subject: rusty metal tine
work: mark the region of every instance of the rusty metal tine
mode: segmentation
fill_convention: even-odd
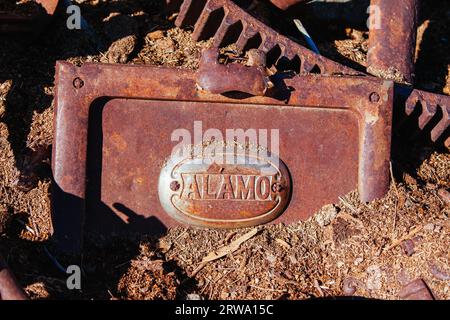
[[[214,17],[213,14],[216,10],[224,10],[221,4],[213,2],[210,0],[208,0],[202,12],[195,25],[193,33],[192,38],[196,41],[206,38],[205,34],[210,33],[213,35],[217,35],[217,30],[209,30],[212,28],[207,23],[212,20],[217,20],[217,17]],[[221,23],[221,21],[213,21],[217,24]]]
[[[233,25],[238,22],[238,20],[234,20],[228,16],[224,16],[226,17],[222,20],[221,24],[214,37],[213,46],[214,47],[220,47],[225,39],[225,37],[232,26]]]
[[[420,104],[421,108],[421,114],[419,118],[419,126],[422,130],[437,113],[438,107],[441,111],[442,117],[436,126],[432,130],[431,135],[432,141],[437,141],[440,137],[446,131],[449,126],[450,100],[450,96],[441,95],[427,92],[415,89],[411,93],[405,104],[405,111],[409,116]]]
[[[194,25],[195,21],[195,17],[193,18],[190,17],[189,14],[190,9],[193,8],[192,3],[193,0],[184,0],[180,6],[178,15],[175,21],[175,25],[179,27],[183,25]]]
[[[431,141],[436,142],[442,139],[445,146],[450,147],[448,137],[444,136],[447,132],[449,126],[450,100],[449,96],[432,93],[397,84],[396,87],[396,105],[404,107],[403,111],[406,116],[410,116],[414,113],[418,114],[418,127],[423,131],[431,122],[434,127],[431,128],[430,137]],[[396,124],[397,130],[401,130],[401,129],[408,118],[402,117]],[[416,113],[418,109],[420,114]]]
[[[244,21],[243,24],[243,30],[239,36],[237,41],[236,42],[236,46],[238,50],[244,50],[245,46],[249,43],[250,39],[255,39],[256,35],[257,36],[261,37],[261,36],[257,31],[255,31],[251,25],[247,25]],[[262,40],[262,38],[261,38],[261,42]]]
[[[431,138],[434,142],[438,140],[450,126],[450,108],[446,107],[448,108],[442,108],[443,113],[443,117],[442,118],[436,126],[432,129],[431,134]],[[448,149],[450,146],[450,136],[444,143],[444,144]]]

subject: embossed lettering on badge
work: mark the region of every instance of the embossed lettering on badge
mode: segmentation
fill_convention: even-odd
[[[161,172],[159,182],[159,197],[162,206],[169,215],[178,221],[188,224],[205,227],[226,228],[253,226],[266,223],[278,217],[287,207],[291,192],[291,181],[287,168],[278,157],[265,156],[265,152],[250,153],[246,152],[215,152],[213,156],[197,155],[198,156],[177,154],[170,157]]]

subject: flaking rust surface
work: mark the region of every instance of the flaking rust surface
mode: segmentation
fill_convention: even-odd
[[[127,58],[128,62],[195,68],[198,63],[200,48],[208,45],[208,41],[198,44],[190,40],[190,32],[176,28],[157,12],[153,4],[123,3],[112,8],[111,2],[80,1],[85,17],[106,41],[106,48],[100,55],[89,38],[78,32],[72,33],[64,28],[64,21],[55,21],[55,27],[33,47],[22,41],[1,39],[0,54],[0,199],[1,231],[0,250],[32,299],[61,298],[127,299],[138,298],[184,298],[188,294],[199,295],[204,298],[243,299],[287,298],[292,299],[341,295],[345,292],[367,297],[397,299],[403,285],[422,277],[437,299],[450,299],[449,280],[442,280],[450,273],[448,200],[450,157],[446,151],[436,150],[427,144],[419,144],[414,148],[396,151],[393,161],[395,181],[385,199],[360,205],[355,192],[343,197],[339,203],[325,207],[309,221],[291,226],[279,225],[261,228],[260,233],[246,242],[233,254],[208,264],[190,281],[186,281],[204,257],[210,252],[244,234],[246,229],[238,232],[176,228],[160,239],[118,239],[105,247],[89,241],[85,259],[89,262],[84,266],[90,278],[82,294],[66,290],[65,275],[56,269],[49,268],[50,262],[40,243],[47,238],[51,229],[49,207],[49,146],[52,141],[52,109],[54,62],[58,59],[65,59],[76,64],[101,60],[113,41],[103,35],[105,12],[118,12],[129,16],[138,29],[141,42]],[[430,33],[421,23],[422,36],[416,82],[420,88],[440,93],[448,91],[448,43],[441,39],[446,37],[449,24],[445,14],[449,9],[447,1],[425,1]],[[360,30],[352,30],[347,39],[316,40],[323,53],[334,57],[339,52],[361,64],[365,63],[365,39]],[[412,256],[404,254],[400,245],[393,246],[403,239],[412,239],[415,244]],[[71,257],[57,257],[64,266],[71,262]]]

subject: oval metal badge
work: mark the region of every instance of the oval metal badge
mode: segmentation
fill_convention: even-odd
[[[162,207],[173,218],[183,223],[198,226],[216,228],[232,228],[254,226],[269,222],[276,218],[286,209],[291,193],[291,181],[287,168],[278,157],[263,156],[259,153],[254,155],[222,152],[209,157],[173,155],[162,169],[159,180],[159,196]]]

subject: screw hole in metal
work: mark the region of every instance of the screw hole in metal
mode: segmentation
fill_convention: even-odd
[[[372,92],[369,97],[369,98],[372,103],[376,103],[380,101],[380,97],[378,93],[374,92]]]
[[[73,86],[77,89],[79,89],[83,87],[84,85],[84,81],[80,78],[78,77],[73,80]]]
[[[180,183],[177,181],[172,181],[170,184],[170,189],[175,192],[176,190],[177,192],[180,188]]]

